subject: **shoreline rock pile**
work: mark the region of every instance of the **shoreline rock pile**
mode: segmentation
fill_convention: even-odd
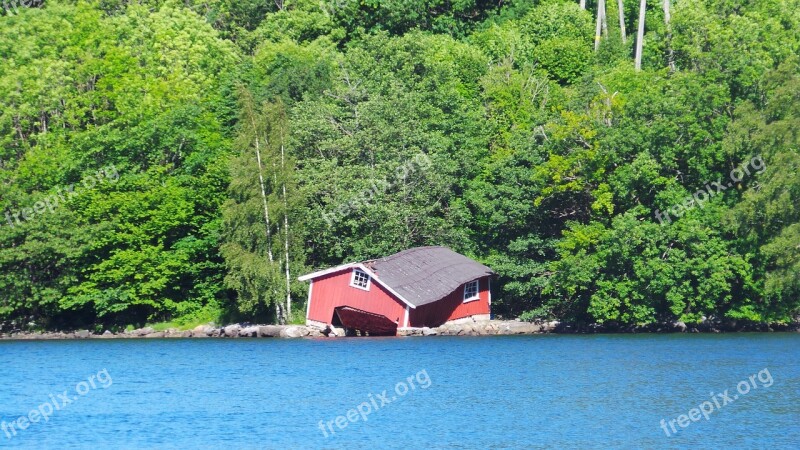
[[[626,333],[684,333],[738,331],[798,331],[799,326],[771,326],[765,325],[752,328],[745,328],[722,326],[716,327],[712,326],[688,327],[682,322],[642,327],[616,327],[609,325],[599,325],[577,326],[556,321],[548,322],[527,322],[516,320],[486,320],[458,323],[451,323],[433,328],[411,328],[398,330],[398,336],[473,336],[496,335],[527,335],[552,333],[563,334]],[[79,330],[67,332],[13,332],[0,335],[1,340],[52,340],[75,339],[154,339],[181,338],[330,338],[347,336],[343,328],[329,327],[322,329],[313,326],[295,325],[268,325],[236,324],[220,327],[208,324],[198,326],[192,330],[171,329],[160,331],[148,327],[117,333],[106,331],[100,334],[93,333],[88,330]]]

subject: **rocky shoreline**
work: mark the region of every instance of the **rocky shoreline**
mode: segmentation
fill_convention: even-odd
[[[16,332],[0,334],[1,340],[50,340],[73,339],[122,339],[167,338],[323,338],[347,337],[345,329],[333,327],[322,329],[313,326],[293,325],[266,325],[234,324],[223,327],[218,327],[211,325],[201,325],[192,330],[169,329],[164,331],[157,331],[149,327],[118,333],[107,331],[101,334],[92,333],[88,330],[45,332]],[[402,329],[398,331],[398,336],[420,336],[493,335],[536,334],[552,332],[558,326],[557,322],[537,324],[527,322],[490,320],[457,324],[448,324],[434,328],[424,328]]]
[[[557,322],[527,322],[516,320],[484,320],[478,321],[446,324],[436,328],[411,328],[398,330],[398,336],[474,336],[497,335],[571,334],[626,333],[642,333],[761,332],[800,331],[800,323],[785,325],[722,323],[706,323],[690,326],[680,322],[636,327],[592,324],[584,326]],[[0,334],[0,340],[53,340],[76,339],[132,339],[195,338],[333,338],[346,336],[345,329],[332,327],[322,329],[313,326],[293,325],[266,325],[236,324],[220,327],[209,324],[199,326],[192,330],[169,329],[164,331],[158,331],[149,327],[118,333],[106,331],[100,335],[87,330],[42,332],[26,332],[22,331]]]

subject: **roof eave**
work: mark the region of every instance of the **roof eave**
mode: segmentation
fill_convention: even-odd
[[[324,270],[315,272],[298,277],[298,281],[307,281],[327,275],[349,269],[358,268],[368,274],[371,278],[373,280],[382,286],[394,296],[412,309],[416,309],[417,306],[410,302],[392,288],[387,284],[380,280],[374,272],[368,268],[362,263],[349,263]]]
[[[327,275],[351,268],[356,266],[361,263],[348,263],[342,265],[319,271],[308,274],[298,277],[298,281],[307,281]]]

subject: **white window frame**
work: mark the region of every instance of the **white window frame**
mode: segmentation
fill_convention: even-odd
[[[351,287],[363,290],[368,291],[370,290],[371,282],[371,276],[362,270],[358,268],[354,268],[352,272],[351,277],[350,285]],[[356,284],[356,277],[357,273],[359,273],[366,277],[366,286],[363,286]]]
[[[474,301],[480,300],[480,291],[479,280],[474,280],[464,284],[463,299],[463,303],[466,303]],[[468,288],[475,285],[475,294],[468,297]]]

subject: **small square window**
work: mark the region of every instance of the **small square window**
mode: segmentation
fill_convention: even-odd
[[[464,285],[464,294],[463,298],[464,298],[463,302],[465,303],[471,301],[479,300],[479,283],[477,279],[473,281],[469,282]]]
[[[369,290],[370,282],[370,276],[363,271],[358,269],[354,269],[352,273],[351,281],[350,286],[361,289],[365,290]]]

